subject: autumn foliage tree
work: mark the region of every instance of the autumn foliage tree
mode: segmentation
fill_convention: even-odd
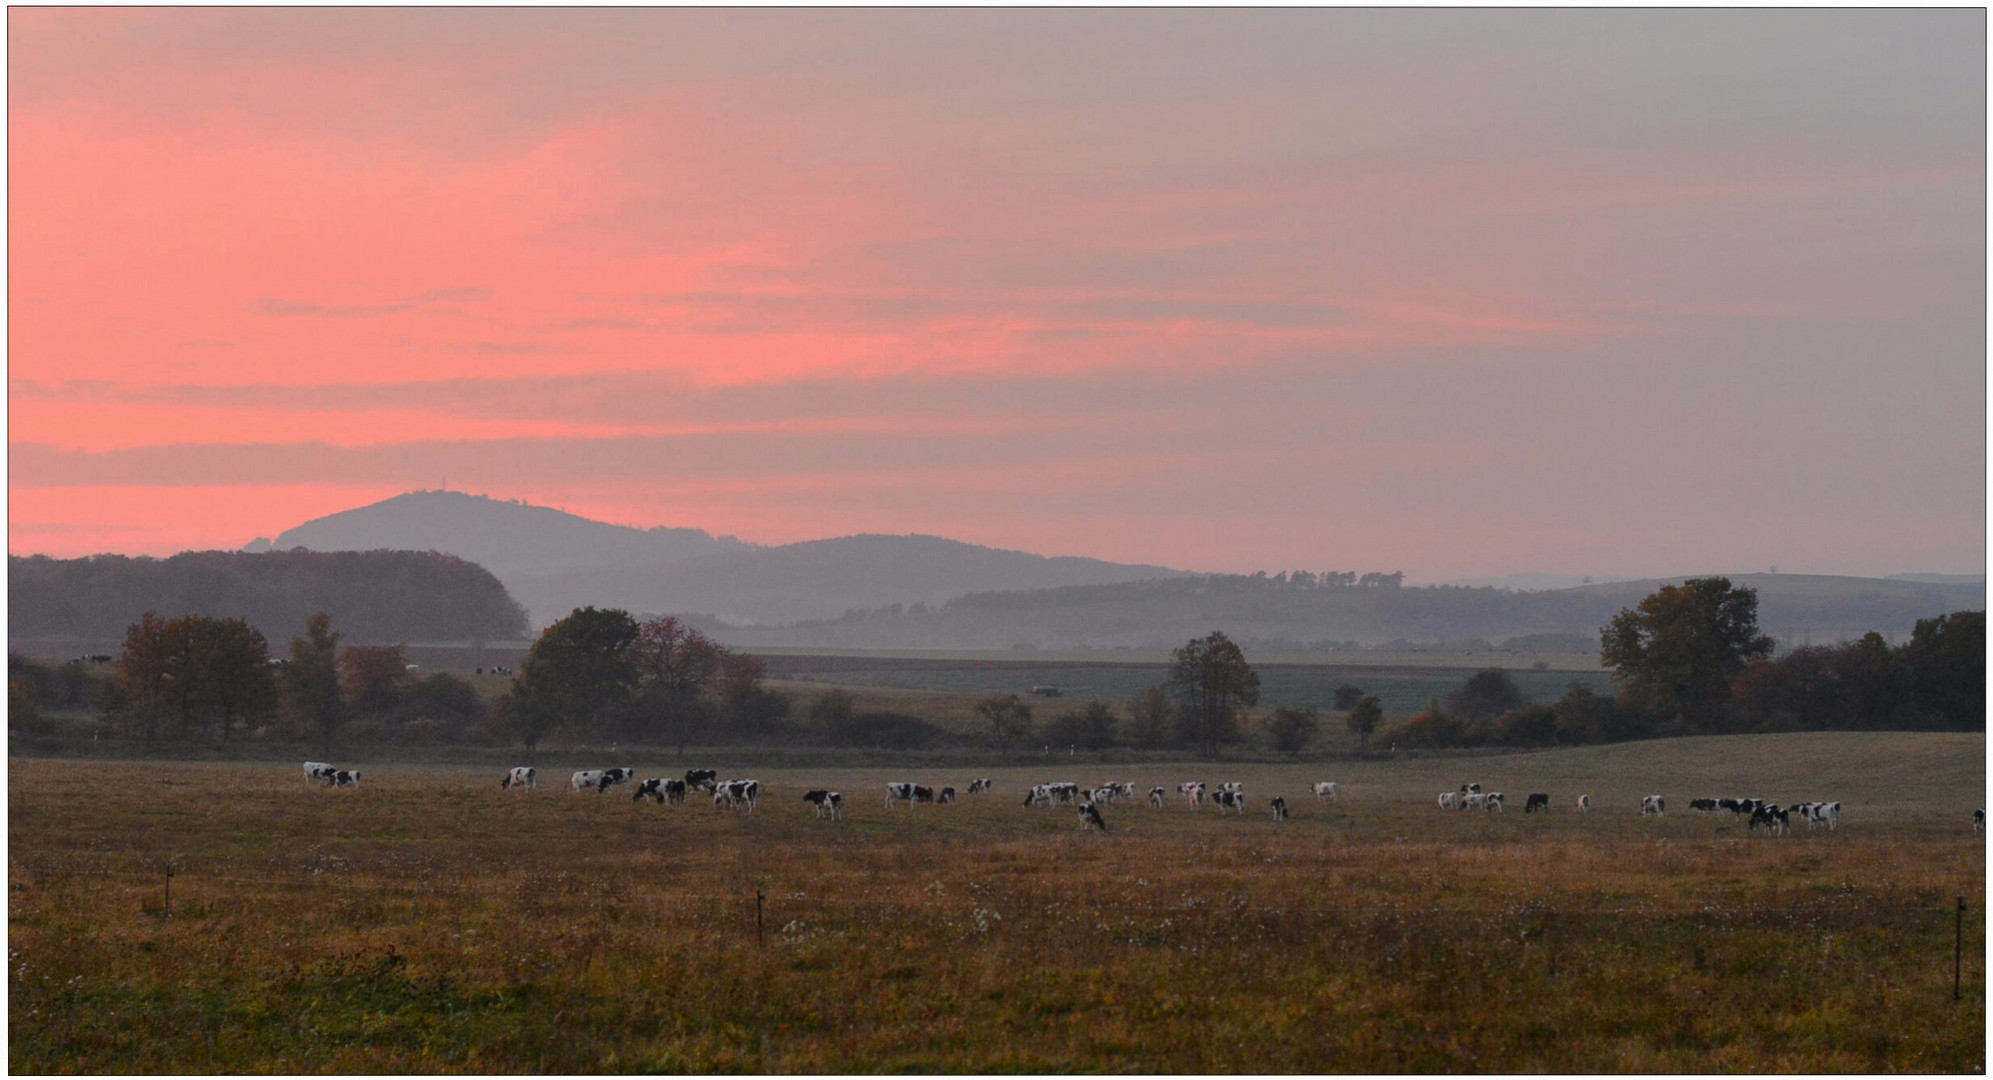
[[[1241,648],[1218,630],[1203,638],[1194,639],[1173,652],[1168,683],[1187,737],[1205,757],[1215,756],[1220,745],[1239,740],[1238,710],[1259,702],[1260,678],[1247,661]]]
[[[1773,639],[1759,632],[1756,622],[1757,594],[1751,587],[1735,587],[1724,577],[1689,579],[1679,586],[1665,586],[1643,599],[1637,608],[1622,610],[1601,632],[1601,661],[1614,672],[1622,708],[1653,718],[1686,734],[1720,729],[1733,682],[1750,661],[1771,655]]]

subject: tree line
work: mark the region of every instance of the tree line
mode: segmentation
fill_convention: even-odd
[[[104,675],[80,660],[52,666],[35,663],[16,653],[9,656],[10,726],[36,736],[53,732],[52,712],[94,711],[111,735],[141,742],[199,740],[215,742],[276,738],[330,746],[336,738],[407,743],[473,743],[489,736],[490,711],[469,681],[448,673],[419,674],[407,661],[404,645],[343,647],[329,615],[319,612],[306,619],[303,633],[289,640],[286,656],[273,657],[264,633],[242,619],[192,615],[167,620],[150,610],[127,629],[121,649]]]
[[[106,555],[61,560],[43,556],[9,556],[9,631],[19,639],[115,640],[134,613],[150,611],[237,619],[269,636],[290,632],[316,611],[329,613],[349,636],[372,641],[517,640],[529,632],[525,613],[490,572],[461,558],[432,551],[317,552],[300,549],[259,553],[217,551],[187,552],[163,559]]]
[[[1601,661],[1612,670],[1617,692],[1608,698],[1580,685],[1554,704],[1529,704],[1502,670],[1490,669],[1474,676],[1463,690],[1388,728],[1387,738],[1403,746],[1531,746],[1595,743],[1668,736],[1832,730],[1985,730],[1985,612],[1964,611],[1918,620],[1908,641],[1894,648],[1874,631],[1851,643],[1801,648],[1774,658],[1772,641],[1756,625],[1757,592],[1715,576],[1663,587],[1614,617],[1601,631]]]
[[[624,610],[584,607],[546,628],[503,693],[488,704],[468,681],[448,673],[418,674],[401,646],[345,646],[328,613],[314,613],[275,660],[261,631],[238,617],[145,615],[130,627],[108,678],[98,680],[76,663],[51,668],[10,655],[9,700],[13,727],[45,730],[48,712],[94,707],[113,732],[127,738],[287,738],[331,745],[336,738],[404,743],[614,742],[674,746],[800,739],[824,745],[906,750],[961,739],[922,717],[885,710],[860,710],[849,691],[827,690],[804,707],[765,686],[766,664],[671,616],[639,621]],[[1803,648],[1777,658],[1755,622],[1755,591],[1710,577],[1664,587],[1612,619],[1601,632],[1602,655],[1618,688],[1610,697],[1578,685],[1556,703],[1531,704],[1504,670],[1487,668],[1420,712],[1389,724],[1378,699],[1347,683],[1334,691],[1333,711],[1366,749],[1374,739],[1393,748],[1583,744],[1676,735],[1857,729],[1985,730],[1984,612],[1966,611],[1918,621],[1908,642],[1892,648],[1877,633],[1848,644]],[[1088,701],[1047,713],[1014,693],[985,697],[972,709],[988,746],[1007,756],[1022,750],[1182,750],[1210,757],[1256,737],[1276,751],[1299,755],[1333,719],[1320,709],[1285,707],[1269,710],[1248,730],[1261,685],[1241,646],[1215,630],[1174,650],[1163,680],[1127,703]]]

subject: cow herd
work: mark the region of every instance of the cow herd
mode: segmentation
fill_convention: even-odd
[[[604,793],[616,786],[633,783],[632,800],[652,799],[659,805],[684,803],[691,791],[709,793],[715,806],[752,814],[757,805],[762,785],[755,779],[721,780],[713,769],[690,769],[681,778],[661,777],[638,781],[629,766],[575,771],[569,780],[573,790]],[[1782,805],[1755,798],[1694,798],[1687,805],[1701,815],[1729,811],[1734,818],[1747,820],[1750,831],[1775,836],[1789,833],[1795,818],[1809,829],[1838,829],[1842,804],[1837,801],[1806,801]],[[1111,781],[1087,788],[1069,780],[1034,784],[1023,794],[1024,807],[1075,806],[1083,829],[1107,830],[1101,808],[1122,799],[1136,800],[1141,789],[1133,782]],[[1177,784],[1176,793],[1194,810],[1208,801],[1217,809],[1243,815],[1248,807],[1243,782],[1231,781],[1210,789],[1203,780]],[[1471,781],[1437,796],[1441,809],[1493,813],[1505,810],[1505,796]],[[886,783],[884,805],[947,804],[958,801],[955,787],[896,781]],[[302,765],[305,780],[326,787],[359,788],[360,772],[310,760]],[[818,818],[842,820],[843,794],[829,789],[811,789],[802,796]],[[537,790],[537,769],[523,766],[510,769],[501,780],[501,789]],[[1640,815],[1665,816],[1666,798],[1657,794],[1641,797]],[[1340,787],[1335,781],[1322,781],[1311,785],[1316,801],[1340,800]],[[1529,793],[1522,806],[1525,814],[1550,811],[1549,793]],[[1165,809],[1169,800],[1168,788],[1148,787],[1145,800],[1152,809]],[[1267,803],[1275,822],[1287,821],[1290,807],[1282,795]],[[992,791],[993,781],[979,776],[965,786],[970,795]],[[1984,835],[1986,814],[1981,808],[1973,813],[1973,832]],[[1585,793],[1574,803],[1580,813],[1589,813],[1593,800]]]

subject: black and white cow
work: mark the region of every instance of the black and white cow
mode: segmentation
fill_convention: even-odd
[[[1288,820],[1288,810],[1284,797],[1277,796],[1272,799],[1270,804],[1274,819],[1277,822]]]
[[[328,782],[329,786],[338,787],[352,787],[357,789],[359,785],[360,775],[359,771],[335,770],[330,776]]]
[[[1711,798],[1695,798],[1689,804],[1690,809],[1702,813],[1710,813],[1719,809],[1718,800]]]
[[[948,804],[956,802],[957,798],[955,790],[952,786],[943,786],[936,798],[937,804]]]
[[[1159,786],[1151,788],[1148,799],[1153,809],[1164,809],[1167,801],[1167,792],[1165,788]]]
[[[695,790],[712,791],[717,782],[717,771],[712,769],[690,769],[685,773],[684,782],[689,790]]]
[[[715,783],[714,789],[714,805],[751,813],[755,808],[760,787],[758,780],[748,779],[739,779]]]
[[[1782,835],[1789,830],[1789,811],[1783,809],[1776,804],[1761,804],[1753,810],[1749,825],[1750,829],[1755,830],[1762,828],[1770,835]]]
[[[1591,801],[1588,794],[1581,794],[1578,798],[1577,803],[1577,807],[1581,813],[1588,813],[1591,805]]]
[[[1137,794],[1137,787],[1135,783],[1131,782],[1122,782],[1115,785],[1117,796],[1125,798],[1134,798]]]
[[[1642,797],[1641,810],[1641,816],[1651,815],[1658,816],[1664,816],[1665,802],[1664,797],[1660,795],[1648,795]]]
[[[1076,782],[1049,782],[1036,785],[1026,799],[1025,805],[1070,805],[1080,798],[1079,788]]]
[[[1525,807],[1526,814],[1541,810],[1548,811],[1551,799],[1547,793],[1533,793],[1527,796]]]
[[[1314,794],[1318,801],[1323,801],[1339,799],[1339,783],[1330,781],[1316,782],[1313,786]]]
[[[327,785],[331,776],[338,771],[334,765],[321,762],[305,761],[303,765],[303,774],[306,782],[316,782]]]
[[[1193,808],[1201,807],[1206,791],[1205,784],[1199,781],[1180,783],[1178,790]]]
[[[536,789],[536,770],[532,767],[513,767],[501,783],[501,788],[522,787],[531,790]]]
[[[615,768],[611,769],[576,771],[571,778],[571,786],[576,791],[593,788],[599,793],[607,792],[608,788],[617,784],[628,782],[632,777],[632,770],[627,768]]]
[[[1105,833],[1107,827],[1096,805],[1090,801],[1084,801],[1079,804],[1078,812],[1082,831],[1091,828],[1096,828]]]
[[[1213,795],[1214,805],[1221,809],[1232,809],[1242,816],[1245,811],[1245,798],[1242,793],[1226,789],[1221,789]]]
[[[885,785],[886,789],[885,807],[891,809],[898,801],[904,801],[911,805],[913,798],[914,784],[910,782],[889,782]]]
[[[972,780],[966,792],[972,794],[991,790],[992,786],[992,781],[987,778],[977,778]]]
[[[1111,804],[1116,798],[1118,794],[1118,786],[1110,783],[1102,785],[1093,789],[1087,793],[1088,800],[1098,804]]]
[[[1458,791],[1448,791],[1440,794],[1438,801],[1439,806],[1444,810],[1458,810],[1464,808],[1464,800]]]
[[[652,778],[644,781],[637,787],[632,796],[633,802],[650,796],[659,806],[668,803],[684,803],[687,792],[687,786],[683,780],[667,778]]]
[[[813,805],[813,813],[817,818],[829,817],[834,820],[841,819],[841,793],[819,789],[806,792],[802,800]]]

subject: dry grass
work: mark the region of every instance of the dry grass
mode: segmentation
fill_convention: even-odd
[[[1984,1069],[1984,848],[1966,822],[1984,792],[1983,737],[1830,735],[1708,740],[1501,757],[1365,764],[1325,777],[1316,766],[1101,766],[920,775],[889,768],[774,772],[722,761],[723,771],[758,774],[770,791],[752,818],[697,804],[663,809],[564,789],[501,793],[494,770],[374,767],[359,792],[304,789],[295,765],[124,764],[17,760],[10,765],[10,1066],[13,1071],[1255,1071],[1967,1071]],[[1294,821],[1116,805],[1109,835],[1082,835],[1071,812],[1017,806],[1027,779],[1245,780],[1255,805],[1284,790]],[[1702,793],[1841,798],[1844,829],[1769,841],[1684,807]],[[1511,793],[1549,789],[1561,805],[1549,816],[1445,814],[1429,804],[1438,790],[1472,778]],[[997,777],[998,791],[952,806],[882,809],[880,784],[903,778],[963,786],[973,773]],[[1966,1001],[1951,1003],[1951,909],[1955,895],[1968,896]],[[798,800],[802,788],[827,782],[847,792],[847,820],[819,823]],[[1630,809],[1651,789],[1680,807],[1658,822]],[[1341,805],[1304,799],[1304,780],[1340,779]],[[1564,806],[1583,785],[1602,807],[1586,819]],[[171,918],[161,911],[167,864],[174,865]],[[767,898],[761,943],[755,934],[755,892]]]

